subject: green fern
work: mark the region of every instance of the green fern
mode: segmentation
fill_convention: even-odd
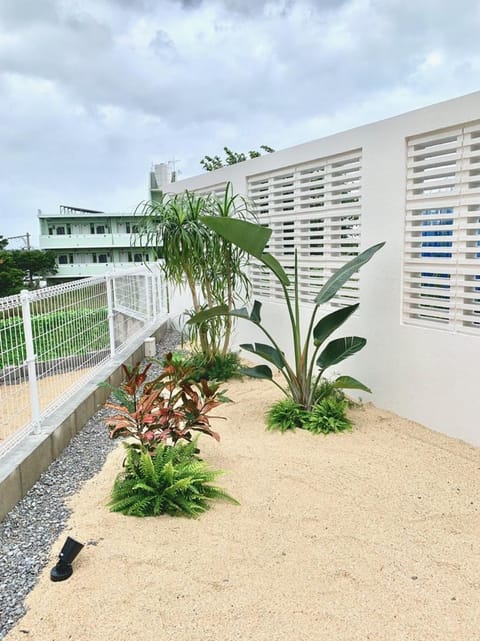
[[[237,504],[239,503],[220,487],[211,484],[222,472],[208,468],[207,464],[195,457],[196,441],[183,445],[167,446],[159,443],[153,456],[146,451],[127,446],[127,455],[124,472],[115,480],[109,505],[111,511],[138,516],[155,516],[166,513],[173,516],[182,515],[195,517],[210,508],[210,500],[221,499]]]
[[[304,429],[316,434],[320,433],[327,434],[333,432],[339,432],[352,429],[352,425],[346,414],[347,401],[335,396],[330,396],[323,399],[313,407],[304,424]]]
[[[358,402],[347,396],[343,390],[337,387],[335,387],[334,383],[327,379],[323,379],[317,389],[315,396],[315,404],[320,403],[323,399],[332,397],[336,399],[345,401],[348,407],[351,408],[357,407],[361,405],[361,402]]]
[[[267,430],[279,430],[283,433],[289,430],[294,430],[297,428],[303,428],[305,422],[308,418],[309,413],[291,398],[287,398],[278,401],[271,407],[266,416],[267,426]]]

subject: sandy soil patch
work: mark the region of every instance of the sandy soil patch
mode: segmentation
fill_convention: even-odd
[[[28,423],[31,419],[30,390],[28,382],[0,386],[0,402],[2,409],[0,416],[0,442]],[[86,378],[91,371],[91,368],[87,368],[41,378],[37,381],[40,406],[40,411],[44,410],[62,394],[79,381]]]
[[[237,402],[220,410],[229,420],[214,423],[223,436],[220,445],[205,437],[201,442],[202,453],[212,466],[228,471],[220,483],[242,503],[239,507],[219,502],[198,520],[166,517],[140,519],[111,513],[104,507],[124,454],[121,447],[111,454],[101,472],[72,499],[73,514],[67,529],[52,550],[53,565],[67,533],[86,544],[74,565],[74,576],[64,583],[51,583],[46,569],[28,600],[28,613],[5,639],[45,641],[167,641],[474,641],[480,638],[480,450],[439,434],[370,405],[352,411],[354,432],[326,437],[300,431],[283,435],[264,431],[264,413],[280,392],[266,382],[246,381],[229,384],[229,396]]]

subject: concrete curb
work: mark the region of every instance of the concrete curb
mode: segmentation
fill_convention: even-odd
[[[109,395],[109,390],[98,385],[107,380],[112,386],[118,386],[122,379],[121,364],[132,365],[144,359],[146,339],[153,336],[158,343],[166,331],[169,323],[168,319],[163,319],[157,328],[150,328],[132,342],[130,352],[121,354],[108,362],[85,386],[42,422],[40,433],[28,435],[0,459],[0,521],[25,495],[49,466],[60,454],[74,436],[103,405]]]

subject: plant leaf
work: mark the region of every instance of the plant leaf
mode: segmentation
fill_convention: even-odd
[[[240,374],[248,376],[255,378],[272,380],[273,376],[271,369],[265,365],[259,365],[254,367],[248,368],[240,368]]]
[[[184,490],[188,488],[192,483],[192,478],[187,476],[172,483],[169,487],[165,489],[165,495],[169,496],[170,495],[176,495],[179,490]]]
[[[132,487],[132,491],[136,491],[140,489],[141,489],[148,493],[153,494],[157,491],[152,487],[141,481],[139,481]]]
[[[193,315],[187,322],[187,324],[199,324],[205,321],[218,316],[228,315],[228,309],[227,305],[223,304],[203,310]]]
[[[348,376],[339,376],[334,382],[333,380],[332,387],[340,389],[357,389],[365,391],[371,393],[371,389],[356,379],[352,377]]]
[[[317,346],[321,345],[338,327],[340,327],[359,306],[359,303],[339,309],[325,316],[318,322],[313,331],[314,344]]]
[[[361,337],[353,336],[336,339],[330,342],[321,353],[317,359],[316,363],[321,369],[325,369],[342,361],[362,349],[366,343],[366,339]]]
[[[375,253],[384,246],[385,241],[369,248],[360,254],[340,268],[332,275],[322,287],[319,293],[315,299],[315,304],[320,305],[330,300],[344,284],[348,281],[351,276],[370,260]]]
[[[274,364],[278,369],[282,369],[285,365],[285,359],[283,354],[273,346],[267,344],[257,343],[252,344],[241,344],[240,348],[255,354]]]
[[[249,314],[247,308],[245,307],[244,307],[232,310],[231,315],[240,318],[249,318]]]
[[[200,220],[208,227],[233,244],[261,261],[264,249],[272,233],[271,229],[244,220],[229,218],[222,218],[215,216],[200,216]]]
[[[255,300],[253,306],[252,311],[249,318],[252,322],[257,323],[259,324],[261,321],[261,317],[260,313],[262,305],[258,300]]]
[[[290,285],[290,281],[286,273],[281,265],[275,257],[269,253],[263,253],[260,259],[277,277],[283,285],[288,286]]]

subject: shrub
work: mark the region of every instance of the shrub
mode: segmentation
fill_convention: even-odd
[[[191,369],[190,379],[198,382],[202,379],[220,382],[224,382],[232,378],[240,377],[241,364],[238,354],[229,351],[226,355],[218,354],[209,360],[202,352],[195,352],[192,354],[178,351],[173,353],[172,358],[173,362],[185,368]],[[162,365],[166,366],[166,360],[164,360]]]
[[[324,398],[314,405],[308,414],[308,418],[303,424],[304,429],[316,434],[322,433],[327,434],[333,432],[339,432],[352,429],[352,425],[346,414],[347,401],[332,395]]]
[[[333,397],[341,399],[345,399],[345,395],[343,391],[335,387],[333,383],[329,379],[324,378],[320,383],[316,391],[314,402],[315,404],[319,403],[322,399],[327,398]]]
[[[109,505],[111,511],[137,516],[157,516],[163,514],[175,516],[184,515],[190,517],[195,517],[209,509],[211,499],[223,499],[235,504],[239,503],[218,486],[210,484],[223,472],[210,469],[206,463],[195,458],[196,440],[190,443],[168,446],[158,443],[153,456],[145,447],[135,448],[127,446],[127,455],[124,472],[116,478]]]
[[[294,430],[297,428],[303,428],[306,420],[308,420],[309,413],[291,398],[286,398],[278,401],[271,407],[266,416],[267,430],[279,430],[283,433],[289,430]]]
[[[362,401],[358,401],[358,402],[347,396],[343,390],[335,386],[335,383],[331,381],[323,378],[318,387],[315,398],[315,404],[319,403],[322,399],[334,397],[334,398],[345,401],[349,408],[356,407],[360,405]]]
[[[169,353],[171,354],[170,360],[174,365],[179,366],[186,367],[188,363],[189,357],[189,353],[182,351],[177,351]],[[168,363],[167,357],[169,357],[167,353],[161,362],[163,367],[166,367]]]
[[[111,390],[118,403],[107,402],[106,407],[114,409],[116,414],[105,419],[110,429],[110,437],[129,436],[136,439],[152,453],[159,443],[176,443],[181,439],[192,441],[192,431],[202,432],[220,441],[220,435],[211,429],[208,415],[215,407],[229,400],[219,388],[218,383],[203,381],[197,382],[191,380],[192,368],[174,361],[171,353],[166,356],[166,364],[161,374],[152,381],[145,383],[150,363],[142,372],[138,363],[133,369],[123,366],[125,380],[120,387]]]
[[[236,377],[240,377],[241,362],[238,354],[231,352],[224,354],[218,354],[208,361],[201,352],[196,352],[190,357],[189,362],[193,365],[194,369],[192,376],[193,380],[199,381],[203,378],[207,380],[214,380],[218,382],[223,382]]]
[[[266,416],[267,430],[279,430],[283,433],[297,428],[304,429],[316,434],[323,433],[338,432],[351,429],[352,425],[346,414],[346,409],[349,404],[342,391],[329,385],[325,382],[322,389],[323,395],[312,407],[310,411],[305,410],[302,406],[290,398],[281,399],[272,406]]]

